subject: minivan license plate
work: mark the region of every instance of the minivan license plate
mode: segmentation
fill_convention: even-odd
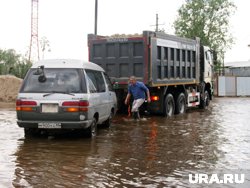
[[[42,123],[38,123],[38,128],[51,129],[60,129],[61,127],[61,123],[46,122],[40,122]]]
[[[42,113],[58,113],[58,104],[42,104]]]

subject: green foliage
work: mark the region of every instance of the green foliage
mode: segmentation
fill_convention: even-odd
[[[0,48],[0,75],[4,75],[9,74],[15,75],[15,76],[23,79],[28,69],[31,67],[32,63],[23,57],[19,54],[16,53],[15,50],[11,49],[7,50],[1,50]]]
[[[174,23],[174,26],[176,34],[177,35],[190,38],[199,37],[203,45],[209,46],[217,52],[218,58],[221,63],[223,61],[226,50],[230,48],[234,41],[232,36],[229,32],[229,19],[236,9],[234,3],[229,0],[186,0],[186,3],[182,5],[178,12],[178,16]]]

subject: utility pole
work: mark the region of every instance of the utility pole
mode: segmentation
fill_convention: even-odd
[[[97,26],[98,12],[98,0],[95,0],[95,23],[94,34],[97,35]]]
[[[161,24],[157,23],[159,22],[158,14],[156,14],[156,24],[155,25],[151,25],[151,26],[155,26],[156,28],[155,27],[155,32],[159,32],[159,25],[163,25],[165,24]]]
[[[156,14],[156,32],[160,31],[158,29],[158,22],[159,18],[158,20],[158,14]]]

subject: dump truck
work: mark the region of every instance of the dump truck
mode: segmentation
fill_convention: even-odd
[[[207,108],[212,97],[213,93],[213,51],[208,47],[203,45],[198,37],[192,39],[179,37],[161,32],[143,31],[142,34],[128,35],[119,35],[105,36],[88,34],[88,39],[89,61],[93,62],[101,66],[107,73],[112,80],[114,89],[117,95],[118,105],[119,110],[126,109],[124,102],[128,89],[128,81],[130,76],[135,76],[138,81],[142,81],[149,89],[151,96],[151,102],[145,105],[148,113],[159,113],[168,117],[174,114],[180,114],[185,113],[187,108],[194,107]]]

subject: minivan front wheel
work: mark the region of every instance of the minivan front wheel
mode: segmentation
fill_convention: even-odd
[[[113,113],[111,112],[107,120],[105,121],[104,121],[103,125],[105,128],[109,128],[111,125],[111,121],[113,117]]]
[[[90,137],[95,137],[97,133],[97,122],[96,118],[94,118],[91,124],[87,129],[87,136]]]

